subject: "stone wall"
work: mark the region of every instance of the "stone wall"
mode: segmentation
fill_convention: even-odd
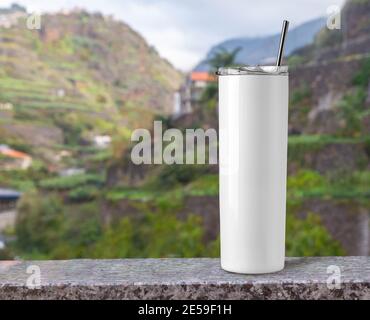
[[[306,258],[287,258],[284,270],[273,274],[251,275],[243,275],[225,272],[221,269],[219,260],[203,258],[193,259],[136,259],[114,260],[80,260],[58,261],[0,261],[0,299],[115,299],[133,299],[137,300],[158,299],[244,299],[357,299],[370,299],[370,257],[308,257]],[[34,286],[28,280],[30,276],[29,270],[37,270],[41,276]],[[330,285],[331,268],[336,268],[337,286]]]

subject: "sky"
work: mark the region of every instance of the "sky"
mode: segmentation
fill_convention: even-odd
[[[63,9],[70,9],[75,7],[84,8],[92,12],[100,11],[105,14],[111,14],[116,18],[127,23],[144,37],[150,45],[154,46],[162,57],[166,58],[177,68],[184,71],[189,70],[205,57],[208,50],[213,46],[227,39],[238,37],[250,37],[274,34],[280,32],[282,22],[285,18],[290,21],[291,28],[311,19],[328,15],[327,11],[330,6],[335,5],[341,6],[345,0],[53,0],[49,1],[41,0],[0,0],[0,7],[7,6],[14,2],[24,5],[31,12],[53,12]]]

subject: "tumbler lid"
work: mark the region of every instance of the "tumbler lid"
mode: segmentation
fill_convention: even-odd
[[[220,76],[229,75],[288,75],[288,66],[243,66],[239,67],[219,68],[216,74]]]

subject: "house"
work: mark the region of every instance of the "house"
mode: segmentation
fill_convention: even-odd
[[[1,189],[0,187],[0,213],[10,209],[13,209],[21,196],[21,193],[17,191],[8,189]]]
[[[4,118],[7,118],[8,119],[13,117],[14,113],[14,108],[13,104],[7,102],[5,103],[0,102],[0,118],[6,119]]]
[[[105,149],[109,147],[112,141],[112,140],[111,136],[107,135],[97,135],[99,136],[94,136],[94,143],[96,147],[103,149]]]
[[[64,169],[59,172],[59,176],[64,177],[69,177],[77,175],[81,175],[86,173],[86,169],[82,168],[66,168],[68,169]]]
[[[0,145],[0,170],[15,170],[19,169],[24,170],[28,169],[31,166],[32,162],[32,157],[29,155],[20,151],[15,150],[6,145]]]
[[[216,76],[208,72],[196,71],[192,71],[186,78],[185,82],[175,94],[174,99],[174,115],[176,116],[192,112],[194,107],[200,100],[205,89],[209,83],[216,81]]]

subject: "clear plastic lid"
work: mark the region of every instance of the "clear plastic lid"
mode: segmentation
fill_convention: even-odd
[[[219,68],[216,74],[220,76],[231,75],[288,75],[288,66],[240,66],[242,67],[223,68]]]

